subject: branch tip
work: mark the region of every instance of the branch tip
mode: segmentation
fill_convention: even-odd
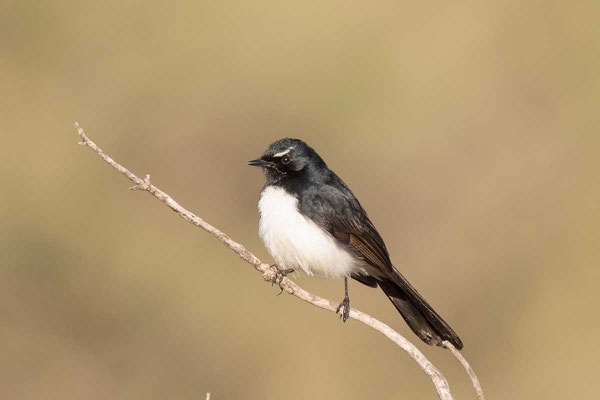
[[[74,126],[78,134],[82,140],[79,142],[77,143],[80,145],[85,146],[89,145],[89,140],[86,136],[83,130],[78,123],[79,122],[75,122]]]
[[[484,394],[478,378],[470,365],[467,361],[462,355],[459,350],[456,349],[453,344],[446,340],[442,342],[444,347],[449,350],[452,354],[461,364],[470,378],[473,386],[475,390],[478,400],[485,400]]]

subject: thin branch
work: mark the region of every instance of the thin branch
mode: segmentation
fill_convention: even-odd
[[[189,222],[203,229],[214,236],[262,274],[264,280],[270,282],[275,278],[275,270],[268,265],[263,263],[242,245],[234,241],[230,237],[181,206],[167,194],[150,183],[150,175],[146,175],[143,180],[105,154],[98,146],[87,137],[79,124],[75,123],[76,130],[81,139],[80,145],[84,145],[90,148],[107,163],[135,184],[130,190],[145,190],[160,200],[184,219]],[[356,309],[351,309],[350,317],[363,323],[378,331],[390,339],[406,352],[431,379],[441,400],[453,400],[447,381],[438,369],[409,341],[384,323]],[[283,278],[280,283],[282,289],[304,301],[323,309],[336,312],[337,304],[306,291],[287,278]],[[471,377],[478,393],[478,398],[484,399],[477,379],[472,370],[464,358],[451,346],[447,346],[461,362]]]
[[[477,376],[474,371],[466,360],[462,355],[451,343],[447,341],[443,341],[443,346],[450,350],[453,355],[461,364],[469,376],[472,382],[472,384],[475,389],[478,400],[485,400],[484,394]]]

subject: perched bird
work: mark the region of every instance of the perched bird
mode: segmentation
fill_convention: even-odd
[[[349,315],[348,276],[372,288],[380,287],[391,301],[415,334],[427,344],[442,346],[442,341],[447,340],[458,349],[462,349],[463,345],[459,337],[393,265],[383,240],[356,197],[348,187],[310,146],[298,139],[285,138],[272,143],[259,159],[249,161],[248,165],[262,167],[267,181],[260,194],[259,207],[260,217],[259,234],[267,249],[276,262],[278,271],[275,281],[293,271],[302,271],[307,274],[335,278],[343,278],[345,283],[345,297],[337,308],[345,322]]]

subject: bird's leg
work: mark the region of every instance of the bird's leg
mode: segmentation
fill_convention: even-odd
[[[343,300],[338,306],[336,310],[336,314],[340,312],[340,310],[342,311],[340,315],[344,323],[348,319],[350,311],[350,303],[348,293],[348,278],[346,277],[344,278],[345,286],[345,296]]]
[[[273,284],[278,283],[281,290],[278,294],[278,296],[283,292],[283,288],[281,285],[283,278],[284,278],[290,273],[294,272],[296,270],[292,269],[288,269],[280,270],[277,264],[274,264],[270,267],[275,267],[276,271],[274,276],[271,281],[273,287]]]

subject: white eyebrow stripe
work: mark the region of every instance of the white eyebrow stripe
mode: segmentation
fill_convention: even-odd
[[[290,147],[290,148],[284,151],[274,154],[273,157],[281,157],[287,154],[291,151],[293,147]]]

